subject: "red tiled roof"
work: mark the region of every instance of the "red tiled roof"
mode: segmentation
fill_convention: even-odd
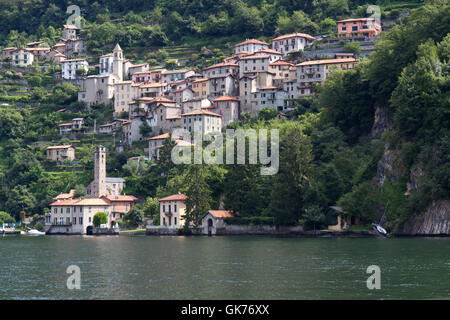
[[[301,33],[293,33],[291,34],[283,35],[276,38],[272,39],[272,41],[282,40],[284,39],[296,37],[301,37],[306,38],[311,40],[315,40],[313,39],[315,38],[307,34]]]
[[[193,111],[188,113],[182,114],[182,116],[186,116],[199,115],[207,115],[221,117],[220,115],[215,113],[203,110],[195,110]]]
[[[247,44],[257,44],[266,45],[268,46],[269,44],[265,42],[255,39],[251,39],[244,41],[240,43],[234,45],[235,47]]]
[[[292,66],[295,65],[288,62],[280,60],[278,60],[272,63],[270,63],[271,66],[284,65]]]
[[[150,140],[155,140],[162,139],[166,139],[170,137],[170,134],[169,133],[165,133],[161,135],[160,135],[150,138],[147,139]]]
[[[252,54],[252,55],[245,56],[240,59],[242,60],[259,59],[268,59],[271,57],[268,55],[256,55]]]
[[[231,96],[226,95],[213,99],[214,103],[216,101],[238,101],[240,100],[236,98]]]
[[[358,60],[359,59],[351,58],[342,58],[340,59],[332,59],[318,60],[306,61],[296,65],[299,66],[305,66],[323,64],[333,64],[340,63],[357,62]]]
[[[59,145],[55,146],[50,146],[45,149],[64,149],[73,148],[73,146],[71,145]]]
[[[159,199],[159,201],[168,201],[183,200],[187,199],[187,196],[183,194],[175,194],[173,195],[172,195]]]
[[[101,198],[105,198],[108,200],[113,202],[116,201],[133,201],[133,202],[137,200],[137,198],[131,195],[108,195]]]
[[[208,70],[210,69],[223,67],[230,66],[238,67],[238,64],[232,63],[218,63],[220,64],[216,64],[208,67],[203,70]]]
[[[64,200],[54,201],[54,202],[49,205],[51,206],[68,206],[75,205],[78,201],[79,203],[80,199],[73,199],[71,200]]]
[[[233,213],[232,211],[224,210],[209,210],[208,212],[216,218],[221,218],[234,217]]]
[[[371,18],[370,17],[366,18],[359,18],[349,19],[341,20],[337,21],[337,23],[344,22],[362,21],[366,21],[373,20],[371,21],[375,20],[375,18]]]

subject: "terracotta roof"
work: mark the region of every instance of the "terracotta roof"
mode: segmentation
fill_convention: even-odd
[[[141,71],[133,73],[133,75],[148,74],[155,73],[152,71]]]
[[[214,109],[215,107],[210,105],[208,106],[204,106],[200,108],[202,109]]]
[[[251,53],[247,51],[246,51],[241,51],[234,54],[235,55],[247,55]]]
[[[240,59],[242,60],[259,59],[268,59],[271,57],[268,55],[256,55],[252,54],[252,55],[245,56]]]
[[[200,79],[199,79],[192,81],[192,83],[203,82],[210,80],[207,78],[202,78]]]
[[[173,103],[175,104],[175,101],[172,100],[161,96],[157,96],[159,97],[155,97],[154,100],[153,98],[154,102],[158,102]]]
[[[74,124],[70,123],[64,123],[59,125],[60,127],[63,126],[71,126]]]
[[[234,101],[238,101],[240,100],[236,98],[231,96],[226,95],[213,99],[213,101],[228,101],[232,100]]]
[[[367,18],[359,18],[349,19],[341,20],[337,21],[337,23],[342,22],[346,22],[361,21],[366,21],[373,20],[371,21],[375,20],[375,18],[371,18],[369,17]]]
[[[168,201],[183,200],[187,199],[187,196],[183,194],[175,194],[173,195],[172,195],[159,199],[159,201]]]
[[[182,117],[180,116],[173,116],[171,117],[166,117],[166,120],[172,120],[179,119]]]
[[[87,59],[80,58],[78,59],[68,59],[62,60],[63,64],[65,62],[71,62],[82,61],[86,61],[87,63]]]
[[[234,45],[235,47],[247,44],[257,44],[266,45],[268,46],[269,44],[265,42],[255,39],[251,39],[244,41],[240,43]]]
[[[159,87],[163,87],[168,85],[165,83],[149,83],[147,84],[143,84],[138,87],[142,88],[146,88]]]
[[[199,115],[207,115],[220,117],[222,117],[218,114],[203,110],[195,110],[193,111],[188,113],[182,114],[182,116],[186,116]]]
[[[65,199],[72,198],[75,196],[75,191],[76,193],[75,189],[71,189],[69,193],[62,193],[53,198],[55,200]]]
[[[73,146],[71,145],[58,145],[60,146],[56,145],[58,146],[50,146],[45,149],[64,149],[73,148]]]
[[[59,44],[55,44],[54,47],[58,47],[65,46],[67,45],[64,43],[57,43]]]
[[[49,47],[40,47],[36,48],[25,48],[25,50],[30,51],[44,51],[51,50],[51,48]]]
[[[272,86],[269,86],[265,87],[259,88],[259,90],[271,90],[278,89],[278,87]]]
[[[81,200],[77,199],[73,199],[71,200],[60,200],[54,201],[54,202],[49,205],[51,206],[69,206],[74,205]]]
[[[278,60],[272,63],[270,63],[271,66],[284,65],[293,66],[295,65],[288,62],[280,60]]]
[[[148,65],[150,64],[148,63],[143,63],[139,64],[134,64],[128,68],[134,68],[143,66]]]
[[[273,39],[271,40],[274,41],[281,40],[289,38],[298,37],[306,38],[312,40],[316,39],[315,38],[307,34],[301,33],[293,33],[291,34],[283,35]]]
[[[78,205],[89,206],[107,206],[108,204],[108,202],[101,198],[87,198],[81,200],[76,203],[77,207]]]
[[[232,211],[224,210],[209,210],[208,213],[212,215],[216,218],[221,218],[234,217]]]
[[[264,53],[275,54],[282,55],[282,53],[278,51],[271,49],[261,49],[254,52],[255,53]]]
[[[101,198],[105,198],[112,202],[117,201],[133,201],[133,202],[137,200],[137,198],[131,195],[108,195]]]
[[[79,28],[75,25],[63,25],[64,28],[69,29],[77,29]]]
[[[160,135],[150,138],[147,139],[149,140],[153,140],[166,139],[170,137],[170,134],[169,133],[165,133],[161,135]]]
[[[208,70],[210,69],[223,67],[230,66],[238,67],[238,64],[232,63],[218,63],[220,64],[216,64],[208,67],[203,70]]]
[[[101,57],[114,56],[112,55],[114,54],[111,53],[107,54],[101,55]]]
[[[299,66],[305,66],[323,64],[333,64],[340,63],[357,62],[358,60],[359,59],[351,58],[343,58],[341,59],[330,59],[320,60],[306,61],[296,65]]]

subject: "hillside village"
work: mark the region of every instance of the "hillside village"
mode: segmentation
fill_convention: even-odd
[[[65,99],[64,90],[70,91],[77,101],[42,104],[50,112],[45,116],[65,120],[55,123],[46,118],[43,123],[54,125],[40,136],[30,138],[33,149],[45,149],[44,158],[39,159],[52,178],[63,176],[58,194],[48,198],[55,190],[41,197],[40,208],[45,207],[46,231],[57,233],[91,233],[94,215],[99,212],[107,213],[106,225],[112,228],[115,220],[121,221],[134,207],[140,210],[147,205],[146,198],[152,195],[152,223],[167,228],[182,228],[185,224],[186,203],[189,197],[179,191],[188,189],[180,179],[190,174],[196,175],[195,170],[183,168],[172,174],[173,166],[167,164],[167,146],[178,145],[188,147],[194,146],[179,136],[172,135],[174,131],[220,133],[231,127],[285,128],[293,143],[291,151],[306,146],[305,154],[313,154],[318,165],[306,168],[318,185],[303,189],[291,181],[304,198],[297,204],[300,209],[284,208],[266,183],[283,183],[283,175],[268,181],[251,176],[250,181],[257,181],[259,187],[249,199],[259,199],[252,209],[232,189],[233,178],[254,173],[229,170],[226,174],[214,167],[221,180],[217,190],[213,186],[215,182],[210,176],[208,196],[211,206],[195,221],[204,227],[204,234],[224,227],[224,221],[255,224],[296,224],[304,211],[304,222],[315,228],[316,221],[334,231],[368,222],[372,216],[384,217],[381,207],[373,204],[380,199],[371,199],[368,190],[379,174],[375,165],[382,153],[382,133],[392,127],[382,110],[377,107],[374,119],[372,106],[351,113],[352,120],[334,119],[331,129],[318,120],[318,104],[333,104],[333,94],[339,85],[336,79],[328,86],[326,81],[335,71],[342,78],[349,71],[347,95],[359,94],[354,108],[365,104],[370,95],[361,73],[361,66],[384,30],[376,19],[361,17],[336,21],[335,36],[314,36],[300,32],[278,35],[267,41],[247,37],[233,45],[233,52],[212,64],[200,67],[188,65],[181,59],[166,59],[164,66],[143,59],[131,61],[117,41],[109,51],[100,55],[91,54],[76,25],[63,24],[62,37],[50,46],[43,41],[30,42],[23,47],[10,47],[2,49],[2,70],[9,69],[3,82],[21,88],[40,72],[43,82],[56,84],[53,90],[28,92],[8,91],[5,95],[19,109],[30,105],[38,109],[45,97]],[[351,198],[360,197],[365,194],[368,211],[350,202]],[[356,144],[360,144],[348,160],[355,163],[346,173],[345,154]],[[401,188],[391,191],[397,196],[408,196],[412,191],[410,183],[405,191]],[[335,214],[332,222],[317,217],[330,210]],[[249,193],[243,178],[236,191]],[[335,176],[337,182],[327,180],[327,173]],[[275,207],[279,206],[279,213],[267,213]],[[73,179],[80,172],[78,179],[75,191]],[[297,211],[291,216],[282,216],[290,210]],[[357,140],[369,136],[373,141]],[[330,117],[345,117],[345,112]],[[312,163],[314,158],[305,158],[306,163]],[[284,161],[289,158],[289,153],[283,153]],[[13,105],[8,102],[3,104],[6,109]],[[360,46],[370,48],[361,53]],[[333,143],[333,151],[325,150]],[[86,183],[93,173],[92,183]],[[331,114],[321,113],[323,119]]]
[[[271,44],[255,39],[248,39],[234,45],[235,53],[221,62],[204,68],[201,74],[189,69],[177,68],[173,70],[151,69],[149,63],[134,64],[126,58],[119,44],[115,46],[113,52],[99,57],[98,74],[87,75],[90,69],[85,45],[76,25],[64,25],[61,39],[52,48],[43,46],[42,42],[28,43],[26,48],[6,48],[2,50],[3,61],[9,61],[15,67],[26,68],[33,65],[34,60],[50,60],[61,66],[61,72],[55,74],[55,78],[72,83],[78,87],[78,100],[88,107],[97,104],[112,105],[114,120],[110,123],[98,123],[98,133],[112,134],[121,129],[122,135],[120,149],[126,148],[136,141],[148,140],[148,159],[159,160],[159,151],[175,129],[183,129],[189,132],[200,130],[203,134],[220,132],[230,124],[241,119],[242,113],[256,118],[260,110],[266,108],[276,111],[277,115],[286,117],[286,112],[294,110],[296,99],[315,95],[315,85],[322,83],[333,69],[352,69],[359,60],[351,53],[339,53],[331,59],[307,60],[297,63],[289,59],[293,53],[299,54],[313,45],[315,38],[305,33],[288,34],[274,38]],[[95,155],[94,191],[88,186],[86,190],[86,199],[75,199],[75,190],[58,195],[50,205],[52,209],[46,216],[47,232],[66,233],[88,232],[87,227],[92,226],[93,216],[96,212],[108,212],[108,224],[112,225],[133,207],[137,197],[120,195],[125,181],[119,177],[108,189],[103,184],[114,178],[105,178],[105,163],[99,164],[100,158],[106,158],[106,150],[101,146],[96,148]],[[355,41],[377,37],[381,31],[381,27],[373,17],[338,21],[338,37]],[[47,158],[58,163],[76,160],[76,150],[72,145],[47,146]],[[167,212],[161,204],[160,225],[183,227],[183,215],[178,213],[172,220],[172,205],[176,214],[182,204],[169,204]],[[59,124],[60,136],[70,136],[74,133],[83,134],[87,129],[83,118],[74,118],[72,122]],[[150,128],[148,135],[142,135],[142,125]],[[223,217],[232,217],[230,212],[224,210]],[[77,226],[77,207],[80,215]],[[184,142],[178,138],[177,144]],[[163,204],[167,197],[160,200]],[[83,211],[89,215],[83,217]]]

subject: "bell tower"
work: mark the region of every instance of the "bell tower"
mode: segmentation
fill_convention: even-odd
[[[100,145],[95,148],[94,163],[94,180],[92,184],[92,196],[97,198],[107,194],[106,189],[106,148]]]
[[[118,43],[116,45],[113,51],[113,74],[116,74],[119,78],[121,82],[123,79],[123,53],[121,48]]]

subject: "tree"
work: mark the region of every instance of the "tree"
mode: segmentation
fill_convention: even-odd
[[[15,220],[11,215],[6,212],[2,211],[0,211],[0,224],[7,223],[14,223],[15,221]]]
[[[145,202],[143,206],[144,215],[147,217],[154,217],[159,215],[160,204],[157,198],[147,197]]]
[[[325,215],[323,213],[317,205],[313,205],[304,209],[303,218],[309,223],[313,224],[313,229],[315,234],[316,229],[316,225],[323,223],[325,219]]]
[[[207,183],[207,179],[208,171],[206,165],[202,164],[193,164],[189,166],[185,179],[185,183],[187,187],[186,194],[187,198],[185,201],[186,206],[185,223],[185,228],[188,228],[191,223],[196,227],[201,223],[201,218],[207,213],[210,208],[211,200],[211,190]]]
[[[343,51],[347,53],[352,53],[356,55],[357,55],[361,52],[360,43],[357,41],[346,41],[345,45],[343,47]]]
[[[259,111],[258,116],[259,119],[267,121],[272,119],[276,117],[277,112],[275,109],[267,108],[269,107],[264,107]]]
[[[133,208],[124,216],[123,220],[128,227],[136,227],[140,226],[143,222],[143,216],[141,212],[135,208]]]
[[[312,146],[309,139],[297,125],[288,131],[286,135],[282,138],[280,148],[280,158],[279,171],[275,178],[271,192],[270,211],[275,218],[276,225],[291,225],[297,223],[302,211],[303,205],[303,196],[305,191],[308,186],[308,180],[311,172],[312,160]]]
[[[34,209],[36,204],[36,200],[33,194],[29,191],[27,187],[22,185],[16,185],[10,193],[8,199],[5,204],[6,207],[9,212],[13,213],[16,218],[20,217],[19,216],[20,212],[26,212],[28,213]]]
[[[168,176],[169,172],[175,165],[172,160],[172,156],[171,154],[172,150],[175,145],[175,141],[172,139],[172,135],[170,134],[168,138],[164,141],[164,146],[160,149],[159,166],[160,171],[164,176]]]
[[[108,220],[106,213],[102,212],[97,212],[94,216],[93,218],[93,222],[94,226],[99,227],[100,227],[101,224],[105,224],[109,221]]]
[[[314,34],[318,32],[319,26],[309,18],[309,16],[299,9],[298,11],[294,11],[290,17],[286,16],[281,16],[279,17],[277,26],[278,30],[281,34],[297,32],[302,32],[310,34]]]

